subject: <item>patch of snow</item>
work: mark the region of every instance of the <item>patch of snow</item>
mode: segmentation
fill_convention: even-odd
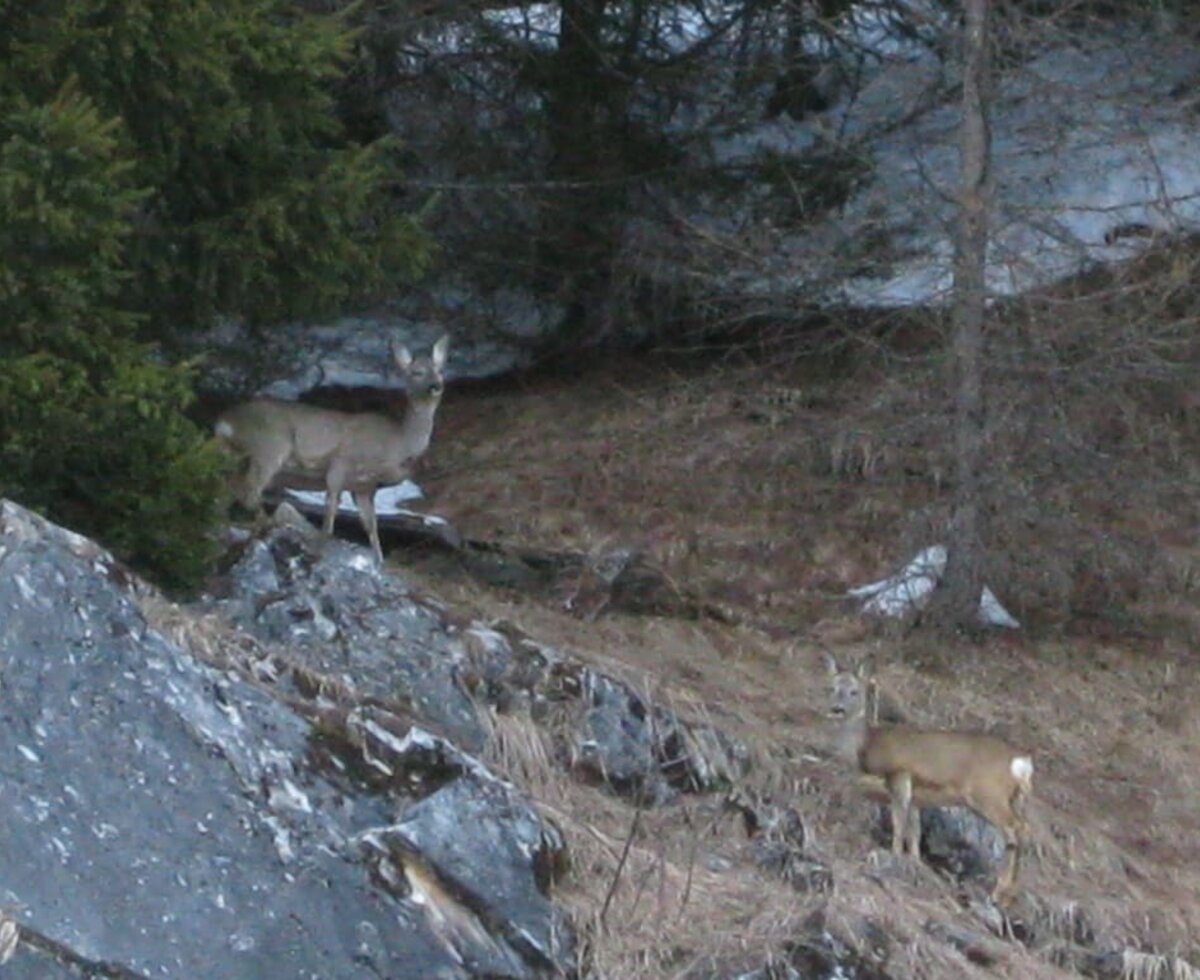
[[[484,22],[496,28],[505,29],[519,39],[537,46],[555,47],[560,27],[561,11],[557,4],[535,3],[528,6],[486,10],[481,15]]]
[[[867,599],[863,606],[864,612],[892,617],[902,616],[911,610],[922,606],[939,581],[945,569],[948,557],[945,547],[937,545],[921,550],[901,571],[890,577],[849,590],[850,597]]]
[[[1013,629],[1020,629],[1021,623],[1003,607],[993,592],[985,585],[981,593],[980,608],[980,619],[984,624]]]
[[[941,545],[935,545],[922,550],[899,572],[884,579],[850,589],[848,595],[854,598],[865,599],[862,608],[863,613],[893,618],[900,617],[923,607],[944,574],[948,558],[947,549]],[[989,587],[983,586],[980,599],[979,618],[981,624],[1019,630],[1021,624],[1002,605]]]
[[[398,485],[381,487],[376,492],[374,497],[377,514],[389,516],[411,513],[400,505],[406,501],[423,498],[423,493],[416,483],[407,479]],[[324,508],[326,495],[324,491],[310,491],[287,489],[286,494],[313,507]],[[339,512],[357,515],[358,511],[349,492],[343,491],[342,498],[339,502]]]

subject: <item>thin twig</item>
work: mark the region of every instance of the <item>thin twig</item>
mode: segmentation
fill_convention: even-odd
[[[639,827],[642,813],[644,808],[644,794],[640,790],[636,796],[634,810],[629,829],[611,882],[606,894],[599,916],[600,925],[603,930],[606,925],[606,917],[613,899]]]

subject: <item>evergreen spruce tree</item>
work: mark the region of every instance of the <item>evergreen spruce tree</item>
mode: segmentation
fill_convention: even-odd
[[[221,316],[261,325],[335,308],[416,272],[428,253],[418,223],[389,200],[394,148],[386,140],[355,146],[342,133],[332,92],[354,38],[339,20],[307,14],[281,0],[0,0],[0,492],[98,539],[169,586],[195,585],[211,560],[211,531],[221,511],[220,463],[206,436],[184,414],[191,400],[191,366],[169,364],[153,342]]]

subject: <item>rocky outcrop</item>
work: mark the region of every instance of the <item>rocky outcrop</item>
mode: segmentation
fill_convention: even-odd
[[[315,691],[298,697],[296,677],[316,679],[317,670],[292,671],[253,642],[212,647],[201,657],[152,627],[140,607],[155,597],[100,548],[8,502],[0,505],[0,658],[4,690],[0,744],[5,831],[0,849],[0,892],[23,937],[4,969],[5,977],[89,976],[400,978],[563,975],[575,970],[571,928],[548,894],[564,848],[561,836],[516,789],[440,736],[365,699],[355,710]],[[331,611],[328,603],[291,618],[318,636]],[[417,637],[435,629],[430,615],[408,608]],[[370,670],[377,648],[363,653],[365,685],[385,686]],[[354,764],[388,774],[383,783],[356,779]],[[446,705],[439,716],[456,725],[460,706]]]
[[[263,641],[286,646],[290,657],[321,676],[341,678],[363,695],[403,705],[414,715],[467,751],[482,750],[488,728],[477,712],[520,713],[542,726],[557,749],[557,762],[583,776],[646,802],[663,802],[679,791],[701,791],[731,784],[748,766],[746,748],[712,726],[688,722],[627,684],[536,640],[509,623],[462,622],[434,600],[419,595],[399,576],[379,573],[362,549],[336,540],[315,544],[305,522],[289,519],[266,539],[248,541],[214,607]]]
[[[8,768],[2,789],[9,818],[0,863],[5,908],[16,910],[21,940],[5,965],[5,977],[104,976],[538,977],[575,972],[572,924],[553,900],[553,885],[567,861],[564,838],[517,789],[479,761],[496,713],[519,713],[544,727],[556,749],[554,763],[648,805],[731,782],[747,766],[745,749],[718,730],[688,722],[627,685],[532,639],[509,624],[469,623],[393,575],[381,572],[361,547],[314,536],[302,522],[275,527],[266,539],[246,540],[217,594],[187,612],[171,605],[95,544],[7,502],[0,505],[0,656],[5,694],[0,744]]]

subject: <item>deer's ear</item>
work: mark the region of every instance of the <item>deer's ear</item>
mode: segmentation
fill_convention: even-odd
[[[835,675],[840,672],[840,668],[835,658],[828,652],[823,650],[820,655],[822,663],[830,675]]]
[[[411,365],[413,358],[411,353],[405,345],[393,345],[392,350],[393,359],[402,372],[407,372]]]
[[[443,334],[435,344],[432,350],[432,361],[436,370],[441,371],[444,366],[448,352],[449,340],[449,334]]]

